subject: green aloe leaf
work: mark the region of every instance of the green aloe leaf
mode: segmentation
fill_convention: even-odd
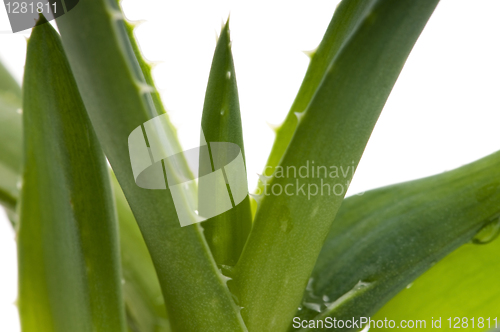
[[[112,181],[116,202],[119,221],[121,252],[121,257],[124,281],[123,287],[124,297],[129,325],[138,331],[144,332],[148,331],[155,332],[166,332],[170,331],[170,326],[168,320],[161,290],[152,261],[135,219],[122,191],[114,175]]]
[[[121,287],[121,274],[115,209],[111,193],[109,174],[102,151],[92,128],[57,34],[50,24],[43,24],[34,28],[28,46],[25,70],[23,100],[24,156],[23,184],[18,231],[19,288],[19,309],[23,331],[125,331],[126,327]]]
[[[112,182],[119,222],[120,248],[124,286],[123,291],[129,325],[134,327],[134,331],[144,332],[149,331],[170,331],[160,286],[148,251],[134,217],[114,176]],[[9,133],[9,140],[2,140],[0,150],[5,149],[4,144],[8,143],[11,148],[12,154],[0,154],[0,168],[13,164],[18,166],[14,172],[0,176],[0,191],[5,191],[9,183],[16,183],[21,176],[22,132],[22,118],[20,112],[16,112],[11,108],[0,108],[0,118],[10,117],[11,121],[0,121],[0,135]],[[7,71],[2,71],[3,82],[11,82],[14,91],[20,91],[19,87]],[[7,95],[11,88],[3,85],[0,89],[0,99]],[[4,207],[15,206],[19,199],[19,193],[14,196],[14,204],[1,203]],[[15,102],[17,107],[21,107],[21,97],[20,92]],[[10,215],[14,221],[18,219],[13,211]],[[14,126],[13,123],[19,123],[19,126]]]
[[[370,12],[370,8],[378,1],[375,0],[343,0],[338,6],[319,46],[310,56],[311,60],[299,90],[288,114],[284,121],[276,131],[276,136],[265,170],[264,175],[268,176],[272,175],[274,168],[278,165],[286,150],[293,136],[298,124],[298,119],[296,113],[301,113],[305,111],[311,100],[318,88],[328,68],[339,52],[341,48],[349,39]],[[263,184],[259,183],[260,190],[263,190]]]
[[[489,156],[455,170],[422,179],[369,191],[360,196],[353,196],[346,199],[336,217],[310,279],[301,308],[297,314],[302,319],[321,319],[332,317],[345,320],[362,317],[370,317],[390,299],[414,281],[417,277],[459,246],[472,240],[481,231],[475,241],[491,240],[498,232],[500,212],[500,151]],[[444,265],[438,265],[427,273],[438,278],[423,282],[417,293],[405,289],[401,294],[415,294],[410,298],[404,296],[377,316],[415,319],[420,316],[411,308],[421,305],[428,319],[438,316],[440,311],[450,313],[448,306],[442,304],[454,302],[447,295],[456,291],[453,295],[455,301],[473,293],[456,290],[448,277],[455,273],[454,280],[468,272],[482,271],[476,275],[483,282],[495,278],[482,269],[498,270],[499,259],[491,257],[492,250],[498,248],[498,240],[490,248],[481,246],[462,248],[444,260]],[[489,291],[489,284],[475,288],[484,290],[467,299],[468,304],[464,303],[463,308],[473,308],[478,305],[478,301],[485,301],[484,305],[493,305],[489,312],[497,310],[500,304],[500,297]],[[439,289],[444,298],[440,301],[435,298],[429,299],[426,287],[432,285]],[[482,266],[483,261],[496,262],[495,266]],[[481,253],[481,258],[474,262],[475,253]],[[473,278],[465,278],[467,283],[478,282]],[[396,306],[401,304],[401,299],[405,299],[403,308]],[[468,314],[481,312],[478,308]],[[464,266],[468,261],[472,266]],[[406,317],[397,313],[407,313]]]
[[[201,127],[203,131],[206,142],[230,142],[239,146],[244,160],[245,160],[242,130],[237,87],[233,60],[231,52],[231,44],[229,32],[229,20],[222,30],[218,40],[212,64],[206,93]],[[250,231],[252,220],[249,198],[248,194],[241,202],[231,209],[202,223],[205,236],[217,263],[223,265],[234,266],[237,262]],[[213,159],[223,157],[219,155],[215,155],[212,150],[211,156],[204,156]],[[224,164],[217,160],[207,160],[209,164]],[[246,174],[243,174],[246,185]],[[201,187],[204,182],[200,182]]]
[[[120,236],[122,251],[122,263],[125,282],[124,289],[124,294],[126,305],[129,325],[133,327],[134,331],[144,331],[166,332],[170,331],[165,304],[161,290],[151,257],[145,244],[138,225],[119,184],[115,177],[113,177],[113,184],[118,213],[120,229]],[[154,87],[152,72],[153,65],[147,62],[143,57],[134,35],[135,24],[125,21],[126,31],[131,45],[147,84]],[[151,97],[157,110],[160,114],[165,112],[159,92],[155,90],[151,92]],[[175,128],[170,126],[170,130],[175,134]]]
[[[152,70],[154,67],[154,63],[150,63],[144,59],[134,35],[134,30],[137,25],[132,22],[124,21],[128,37],[130,43],[143,75],[146,83],[155,89],[150,93],[155,107],[159,114],[165,113],[166,111],[161,100],[160,93],[156,90],[155,85],[152,74]],[[169,130],[176,132],[175,126],[170,126]]]
[[[478,328],[479,319],[482,318],[484,328],[488,330],[495,327],[493,319],[499,315],[500,309],[500,286],[498,282],[498,272],[500,265],[500,241],[496,240],[486,245],[479,245],[472,243],[464,245],[438,263],[417,279],[409,288],[402,291],[387,303],[373,318],[375,320],[387,318],[396,322],[403,320],[425,320],[427,324],[427,329],[431,329],[430,319],[441,319],[441,330],[450,330],[448,318],[452,318],[452,329],[458,321],[454,317],[466,317],[475,319],[475,328]],[[499,224],[493,224],[489,227],[497,227]],[[491,232],[491,228],[484,231]],[[490,318],[489,325],[486,319]],[[461,327],[462,322],[456,325]]]
[[[22,132],[21,130],[22,122],[20,114],[22,101],[21,90],[18,84],[3,65],[0,63],[0,122],[2,126],[0,133],[0,203],[4,205],[11,214],[14,211],[17,197],[19,196],[18,181],[19,183],[19,170],[21,166],[21,152],[20,143],[22,139]]]
[[[128,147],[128,138],[131,132],[145,122],[162,113],[155,108],[150,94],[152,87],[147,85],[129,40],[121,11],[114,1],[99,0],[80,2],[72,11],[57,19],[65,50],[79,86],[84,102],[99,139],[140,227],[157,272],[162,289],[172,328],[185,331],[233,331],[246,330],[238,310],[225,283],[227,279],[219,271],[198,224],[181,228],[172,197],[169,190],[146,190],[136,185],[132,171]],[[171,126],[167,124],[164,129],[172,149],[181,151]],[[181,169],[166,169],[170,173],[189,172],[185,167]]]
[[[367,142],[380,113],[409,53],[437,4],[438,0],[378,0],[373,6],[370,12],[352,33],[332,62],[305,112],[300,114],[298,126],[280,164],[285,172],[274,176],[270,182],[258,209],[250,236],[234,272],[234,290],[244,308],[242,314],[249,329],[259,331],[278,331],[286,329],[301,301],[303,292],[325,239]],[[347,170],[347,174],[327,179],[329,185],[328,194],[318,195],[323,186],[318,177],[305,178],[284,174],[291,168],[310,167],[313,163],[328,169],[331,165]],[[277,188],[274,195],[272,187]]]

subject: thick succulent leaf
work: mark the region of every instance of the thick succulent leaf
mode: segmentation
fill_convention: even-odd
[[[500,214],[500,151],[489,156],[455,170],[430,177],[369,191],[361,196],[353,196],[345,200],[335,220],[319,257],[305,293],[301,309],[297,314],[303,319],[323,319],[328,316],[346,320],[355,317],[368,317],[373,314],[390,299],[438,261],[461,245],[472,240],[480,230],[490,234],[482,234],[484,240],[497,231]],[[497,263],[485,269],[498,269],[500,261],[490,256],[491,250],[498,247],[498,243],[494,243],[491,248],[462,248],[457,253],[463,252],[450,258],[456,264],[449,270],[438,269],[432,276],[440,276],[435,280],[440,284],[433,284],[442,291],[454,292],[455,301],[470,293],[460,293],[447,278],[453,273],[460,271],[480,272],[474,277],[484,280],[491,278],[484,274],[480,260],[466,267],[461,259],[468,257],[471,262],[474,254],[481,253],[482,260]],[[500,299],[494,292],[488,293],[484,284],[483,292],[467,298],[470,304],[463,304],[467,308],[471,308],[484,300],[498,310]],[[438,306],[451,300],[444,297],[442,301],[427,297],[425,288],[420,288],[419,294],[426,300],[419,305],[426,307],[427,319],[439,316]],[[404,308],[394,307],[396,311],[408,313],[406,319],[416,319],[413,300],[406,298]],[[462,282],[471,283],[478,282],[476,278],[465,278]],[[449,269],[452,265],[448,263],[442,267]],[[458,273],[453,280],[465,275]],[[385,311],[388,318],[393,313]],[[443,306],[441,310],[447,310],[447,306]]]
[[[244,160],[245,160],[242,129],[236,80],[229,33],[229,20],[222,30],[218,40],[212,64],[205,99],[201,126],[206,140],[210,147],[210,142],[230,142],[239,146]],[[238,260],[251,228],[252,217],[250,206],[249,195],[241,202],[231,209],[202,223],[205,236],[217,263],[221,265],[234,266]],[[223,164],[223,162],[213,159],[222,157],[221,153],[215,155],[212,150],[211,156],[199,156],[203,158],[211,158],[207,164]],[[243,176],[246,184],[246,173]],[[203,191],[200,187],[200,196]],[[200,182],[201,187],[204,182]],[[201,164],[204,164],[202,159]]]
[[[150,332],[169,331],[169,327],[160,287],[150,256],[134,217],[114,176],[112,182],[118,216],[121,259],[124,285],[123,289],[128,321],[129,325],[133,327],[135,331]],[[0,113],[0,118],[4,118],[8,111],[13,121],[0,121],[0,135],[10,130],[13,134],[8,142],[13,148],[14,153],[8,161],[0,153],[0,167],[5,166],[10,162],[20,166],[22,150],[22,126],[12,127],[12,122],[22,124],[21,112],[13,112],[9,109],[1,108]],[[21,169],[17,168],[12,178],[6,177],[0,177],[0,191],[6,191],[6,184],[20,178]],[[19,198],[17,194],[14,198],[14,207],[17,203]],[[12,211],[13,221],[18,216]],[[0,149],[4,148],[5,141],[1,142]],[[16,104],[21,106],[20,95]],[[0,202],[5,207],[9,207],[4,202]],[[0,90],[1,96],[6,90]],[[13,84],[18,84],[12,80]]]
[[[301,113],[305,111],[325,74],[341,48],[349,39],[370,12],[370,8],[378,1],[375,0],[343,0],[338,6],[319,46],[311,55],[311,60],[299,90],[288,114],[283,123],[276,131],[276,136],[265,170],[264,175],[268,176],[272,175],[274,168],[278,165],[292,138],[298,124],[298,119],[295,113]],[[263,184],[259,182],[259,188],[263,189]]]
[[[58,18],[57,22],[67,54],[86,107],[99,139],[140,227],[157,272],[173,329],[188,331],[236,331],[245,329],[239,312],[225,283],[226,279],[218,270],[198,224],[181,228],[170,191],[142,189],[136,185],[131,167],[128,146],[128,136],[136,128],[160,113],[155,108],[150,93],[151,87],[147,85],[128,38],[122,14],[115,1],[98,0],[81,2],[70,12]],[[174,149],[181,150],[169,125],[164,128],[166,134],[171,138],[169,142]],[[189,170],[170,169],[172,173]]]
[[[122,268],[123,272],[123,290],[128,322],[134,331],[147,332],[168,332],[170,329],[163,298],[157,276],[150,256],[135,219],[122,191],[115,177],[113,175],[112,182],[117,208],[119,223]]]
[[[476,329],[480,316],[484,319],[485,328],[489,327],[486,319],[490,317],[490,328],[495,327],[495,322],[491,320],[500,315],[500,286],[498,282],[498,272],[500,268],[500,241],[496,240],[486,245],[479,245],[472,243],[464,245],[439,262],[415,281],[410,288],[402,291],[392,299],[378,312],[374,315],[373,319],[392,319],[397,322],[410,319],[427,321],[431,318],[437,319],[441,316],[442,330],[450,329],[448,318],[452,317],[452,328],[457,321],[455,317],[466,317],[475,319]],[[427,325],[428,330],[432,327]],[[485,229],[488,232],[494,231]],[[491,227],[498,226],[492,224]]]
[[[19,196],[18,181],[19,183],[19,170],[21,166],[21,152],[20,143],[22,138],[22,134],[21,130],[22,122],[20,114],[21,110],[21,90],[18,84],[2,64],[0,64],[0,122],[2,125],[2,130],[0,130],[0,201],[11,213],[14,210],[17,197]]]
[[[243,307],[242,314],[249,329],[259,331],[278,331],[287,329],[298,306],[317,257],[360,158],[377,119],[409,53],[437,4],[437,0],[378,0],[373,6],[370,13],[352,34],[333,61],[305,112],[299,116],[300,122],[280,164],[286,170],[314,165],[328,168],[333,165],[348,171],[345,175],[327,178],[294,176],[276,175],[270,183],[256,215],[252,231],[234,273],[234,289]],[[318,195],[319,189],[324,184],[319,181],[324,179],[329,185],[328,193]],[[272,194],[272,187],[277,188],[283,190],[282,194]],[[284,192],[287,185],[293,188],[291,194]],[[308,196],[307,191],[313,192],[315,185],[316,195]]]
[[[18,231],[19,291],[19,309],[23,331],[125,331],[126,327],[121,287],[121,275],[115,207],[111,193],[109,174],[102,151],[92,128],[57,34],[50,24],[43,24],[34,28],[29,42],[25,69],[23,102],[24,154],[23,184]]]
[[[122,263],[125,282],[124,289],[124,295],[126,304],[128,321],[135,331],[143,332],[147,331],[164,332],[170,331],[170,325],[168,321],[164,300],[155,270],[150,256],[139,228],[121,188],[113,176],[113,184],[118,213],[122,251]],[[147,84],[154,88],[155,86],[152,75],[153,65],[147,62],[143,57],[134,35],[135,24],[124,21],[128,38]],[[161,114],[166,112],[157,89],[151,92],[151,97],[156,109]],[[175,128],[171,125],[169,129],[175,135]]]

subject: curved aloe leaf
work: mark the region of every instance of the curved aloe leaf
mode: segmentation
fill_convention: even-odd
[[[302,307],[297,314],[303,319],[323,319],[330,316],[342,320],[370,316],[401,290],[438,261],[461,245],[469,241],[484,227],[496,229],[500,215],[500,151],[480,160],[452,171],[422,179],[369,191],[362,196],[354,196],[346,199],[333,224],[317,262],[304,297]],[[411,302],[405,302],[405,306],[396,310],[402,312],[410,310],[407,318],[416,319]],[[500,304],[500,297],[489,294],[487,298],[496,310]],[[460,261],[451,272],[469,268],[462,265],[467,262]],[[479,262],[472,264],[473,271],[480,271]],[[482,251],[483,259],[491,261],[487,252]],[[470,297],[469,301],[476,304],[481,298]],[[428,318],[437,316],[439,312],[436,308]],[[425,302],[425,306],[433,306],[434,300]],[[500,261],[496,259],[496,270]],[[387,317],[391,317],[390,312],[386,311]],[[472,283],[475,279],[466,279]],[[436,305],[444,302],[435,301]],[[442,283],[438,287],[445,288]]]
[[[21,90],[18,84],[8,72],[4,66],[0,63],[0,122],[2,126],[0,133],[0,203],[4,205],[10,212],[14,211],[16,200],[19,195],[18,183],[19,181],[19,170],[21,167],[21,153],[20,144],[22,137],[21,127],[22,123],[20,114],[21,108]]]
[[[369,15],[361,22],[332,62],[305,112],[301,114],[299,124],[280,164],[284,169],[293,168],[298,169],[313,162],[318,166],[352,168],[343,178],[339,177],[328,179],[329,188],[337,186],[336,194],[318,195],[319,187],[323,188],[319,178],[299,178],[275,176],[269,184],[271,191],[274,186],[283,190],[282,194],[276,195],[268,191],[257,212],[252,231],[234,273],[234,290],[244,308],[242,314],[250,330],[265,331],[278,331],[287,329],[302,298],[302,294],[322,245],[338,209],[376,121],[409,53],[437,4],[437,0],[414,1],[410,0],[379,0],[374,4]],[[316,187],[316,196],[310,196],[305,192],[299,192],[302,185],[302,190]],[[284,193],[287,185],[293,186],[293,192]]]
[[[115,209],[111,194],[108,170],[98,142],[92,128],[57,34],[49,24],[43,24],[34,28],[28,46],[24,80],[23,104],[24,152],[23,190],[21,195],[20,222],[18,227],[19,287],[19,309],[23,331],[126,331],[122,294],[120,285],[121,275]]]
[[[99,0],[82,2],[71,11],[56,20],[62,36],[63,44],[87,109],[99,139],[136,218],[154,263],[162,289],[172,328],[185,331],[215,330],[220,331],[233,331],[246,330],[240,314],[225,283],[226,278],[220,274],[199,226],[195,225],[180,228],[179,222],[170,192],[166,190],[148,190],[140,188],[135,184],[130,162],[128,147],[128,136],[136,128],[159,114],[151,98],[151,86],[147,85],[130,43],[120,10],[114,1]],[[164,129],[171,139],[169,143],[176,149],[181,150],[169,125]],[[170,169],[171,174],[188,170]]]
[[[417,279],[409,288],[402,291],[392,299],[378,312],[374,315],[373,320],[388,318],[398,322],[403,319],[424,320],[429,322],[431,318],[437,319],[441,317],[441,330],[450,330],[448,318],[452,317],[452,328],[456,322],[455,317],[466,317],[475,319],[476,329],[478,325],[478,319],[482,317],[484,321],[484,327],[488,330],[488,323],[486,319],[490,318],[490,328],[495,327],[493,319],[499,315],[500,309],[500,286],[498,282],[498,272],[500,268],[500,241],[496,240],[486,245],[467,244],[461,247],[438,263]],[[428,322],[427,329],[432,328]]]
[[[218,40],[212,64],[206,93],[201,127],[207,142],[230,142],[239,146],[245,160],[243,138],[235,73],[231,50],[228,21],[222,30]],[[205,236],[217,263],[223,265],[234,266],[237,262],[250,231],[252,219],[249,196],[245,197],[243,201],[231,209],[202,223]],[[221,157],[212,153],[211,158]],[[217,159],[211,162],[218,164]]]
[[[276,137],[270,154],[267,163],[264,174],[266,176],[271,176],[275,168],[279,163],[287,148],[293,136],[298,124],[298,119],[295,113],[301,113],[305,111],[328,69],[342,47],[349,39],[370,12],[370,8],[378,1],[375,0],[344,0],[338,6],[319,46],[311,55],[311,60],[299,90],[288,114],[284,121],[276,131]],[[259,182],[259,189],[263,190],[263,184]]]

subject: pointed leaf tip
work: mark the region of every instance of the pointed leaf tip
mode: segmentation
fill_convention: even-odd
[[[36,23],[37,26],[48,22],[46,18],[45,18],[40,12],[39,17]]]
[[[201,127],[207,142],[227,142],[235,144],[240,148],[244,163],[245,157],[238,94],[231,48],[228,19],[221,30],[215,50],[205,97]],[[252,218],[249,198],[245,197],[241,203],[235,204],[233,208],[204,222],[205,236],[217,263],[225,265],[234,265],[238,259],[251,227]],[[215,161],[220,159],[220,164],[225,163],[218,157],[211,152],[214,164],[219,164]],[[206,184],[199,184],[200,189]],[[246,180],[243,187],[247,188]],[[241,176],[246,178],[246,174]]]

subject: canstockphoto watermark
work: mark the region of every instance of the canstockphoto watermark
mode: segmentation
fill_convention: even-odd
[[[361,317],[357,318],[353,317],[350,319],[338,319],[334,317],[327,317],[323,319],[310,320],[302,319],[299,317],[293,317],[293,328],[300,328],[323,329],[348,329],[365,330],[378,328],[391,329],[395,328],[410,329],[423,329],[427,328],[427,322],[424,320],[401,320],[398,324],[396,321],[385,318],[384,320],[373,320],[369,317]],[[432,324],[432,328],[441,328],[441,325],[437,326],[433,320]]]
[[[320,195],[344,196],[350,184],[350,179],[354,176],[355,166],[353,161],[350,165],[319,165],[313,160],[307,160],[302,166],[276,166],[273,171],[273,166],[267,166],[264,172],[260,177],[262,184],[258,188],[256,194],[268,196],[272,195],[305,196],[309,201],[312,197]],[[363,193],[357,194],[362,195]]]
[[[78,4],[79,0],[4,0],[5,8],[8,16],[12,31],[14,33],[34,27],[39,21],[40,15],[43,15],[48,22],[70,11]]]
[[[184,226],[203,221],[228,211],[243,201],[248,196],[248,189],[245,165],[241,149],[238,145],[228,142],[206,142],[202,129],[200,132],[200,145],[183,150],[178,146],[166,114],[163,114],[150,120],[133,130],[128,139],[129,152],[134,180],[138,186],[145,189],[162,190],[169,190],[175,207],[180,224]]]

